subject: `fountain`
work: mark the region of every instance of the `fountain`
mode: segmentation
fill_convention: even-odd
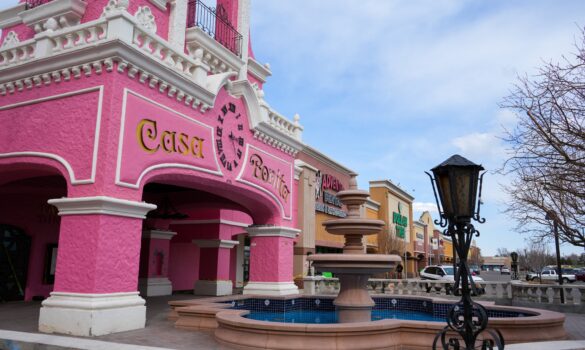
[[[360,215],[360,208],[369,196],[368,192],[358,190],[355,174],[350,181],[349,189],[338,193],[338,199],[349,208],[347,218],[326,221],[324,225],[329,233],[346,236],[342,254],[317,254],[307,257],[318,271],[334,272],[338,277],[341,285],[339,294],[335,298],[325,295],[285,296],[237,295],[171,302],[172,309],[168,319],[175,321],[175,327],[188,330],[212,330],[217,342],[240,349],[276,349],[281,350],[320,349],[324,350],[347,349],[363,350],[372,349],[430,349],[437,333],[444,329],[447,310],[451,309],[455,301],[437,298],[421,289],[410,293],[400,291],[396,294],[375,295],[375,302],[367,291],[368,278],[373,274],[390,271],[401,258],[395,255],[367,254],[363,243],[364,236],[378,233],[385,226],[383,221],[365,218]],[[501,306],[489,306],[489,326],[498,329],[509,343],[565,339],[564,315],[553,311]],[[392,316],[393,311],[403,311],[407,314],[423,313],[425,317]],[[375,317],[380,312],[388,311],[389,317]]]
[[[332,234],[345,236],[345,244],[342,254],[321,254],[311,255],[307,259],[312,262],[316,270],[320,272],[329,271],[339,276],[340,286],[340,292],[334,301],[338,314],[338,322],[345,323],[371,321],[371,311],[375,304],[367,289],[367,283],[370,276],[374,274],[388,272],[396,263],[401,261],[400,257],[396,255],[367,254],[363,241],[364,236],[378,233],[385,225],[384,221],[362,217],[359,210],[369,196],[368,191],[357,190],[357,174],[352,174],[348,190],[339,192],[337,196],[342,203],[347,206],[348,214],[347,218],[330,220],[323,223],[327,231]]]

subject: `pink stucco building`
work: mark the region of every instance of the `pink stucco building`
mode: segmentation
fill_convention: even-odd
[[[0,252],[0,294],[4,300],[43,298],[38,328],[43,331],[82,335],[96,335],[144,327],[146,307],[142,296],[163,295],[183,289],[204,295],[232,294],[233,288],[243,287],[243,293],[280,294],[299,293],[293,282],[293,246],[299,234],[297,197],[301,167],[295,165],[295,157],[303,148],[299,118],[289,119],[274,111],[264,99],[263,84],[270,73],[269,66],[258,63],[252,53],[249,34],[249,0],[217,0],[217,12],[212,12],[198,1],[176,0],[26,0],[0,12],[0,194],[0,237],[5,251]]]

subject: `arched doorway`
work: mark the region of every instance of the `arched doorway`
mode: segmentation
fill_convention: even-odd
[[[24,301],[31,242],[31,237],[26,235],[24,231],[16,227],[10,225],[0,224],[0,302],[22,300]]]
[[[54,287],[54,282],[60,226],[60,219],[55,208],[47,203],[49,199],[67,196],[67,183],[63,176],[55,169],[48,166],[28,163],[14,163],[10,166],[0,166],[0,301],[29,300],[47,298]]]

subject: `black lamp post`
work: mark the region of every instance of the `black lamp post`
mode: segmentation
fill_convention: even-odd
[[[512,274],[511,279],[514,280],[518,280],[518,255],[516,252],[512,252],[510,255],[512,261],[511,264]]]
[[[486,220],[480,217],[480,207],[481,201],[478,197],[478,186],[481,199],[481,186],[483,177],[480,173],[484,168],[458,155],[454,155],[439,165],[432,169],[433,176],[427,172],[431,181],[440,216],[440,221],[435,221],[436,224],[446,228],[443,234],[448,235],[452,238],[454,251],[459,258],[456,267],[453,289],[457,295],[461,295],[460,301],[451,308],[447,315],[447,326],[437,334],[433,343],[433,349],[437,349],[439,338],[443,349],[495,349],[504,349],[504,341],[499,330],[487,330],[488,318],[486,308],[472,301],[470,293],[474,292],[477,296],[477,290],[467,262],[468,252],[474,235],[479,236],[478,232],[471,223],[472,219],[482,224]],[[460,337],[451,337],[450,332],[456,332]],[[478,336],[485,330],[486,334],[478,340]],[[460,344],[461,338],[464,342],[464,347]]]
[[[563,305],[565,301],[564,294],[564,288],[562,288],[563,282],[562,270],[560,254],[559,236],[558,231],[558,227],[557,220],[555,215],[551,213],[547,213],[545,219],[553,221],[553,226],[555,242],[556,255],[558,282],[561,287],[560,292],[560,296],[561,302]]]

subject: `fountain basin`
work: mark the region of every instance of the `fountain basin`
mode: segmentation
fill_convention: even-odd
[[[435,336],[447,323],[411,320],[386,319],[370,322],[318,324],[273,322],[254,320],[246,317],[251,311],[237,308],[250,306],[259,310],[285,308],[293,304],[314,304],[318,299],[322,308],[331,308],[333,300],[332,296],[299,297],[247,296],[227,297],[199,299],[174,303],[176,310],[170,315],[174,319],[178,315],[176,326],[180,323],[182,329],[214,329],[217,341],[239,349],[375,349],[430,349]],[[562,340],[567,337],[564,327],[564,315],[553,311],[526,308],[485,305],[490,311],[489,328],[495,328],[501,331],[507,344],[539,341]],[[454,301],[427,297],[414,297],[402,295],[375,296],[376,304],[375,310],[391,310],[393,306],[411,308],[426,302],[437,316],[444,315]],[[526,317],[501,317],[511,313],[519,313]],[[210,327],[209,317],[216,319],[214,326]],[[267,306],[265,300],[270,300]],[[394,305],[392,299],[397,301]]]
[[[371,219],[353,218],[346,217],[342,219],[335,219],[329,220],[323,223],[328,233],[339,235],[367,235],[376,234],[381,231],[385,224],[384,221]]]
[[[332,272],[336,274],[364,274],[364,275],[388,272],[398,263],[401,261],[401,257],[394,255],[370,254],[318,254],[307,257],[307,260],[312,261],[315,268],[319,271],[325,271]]]

